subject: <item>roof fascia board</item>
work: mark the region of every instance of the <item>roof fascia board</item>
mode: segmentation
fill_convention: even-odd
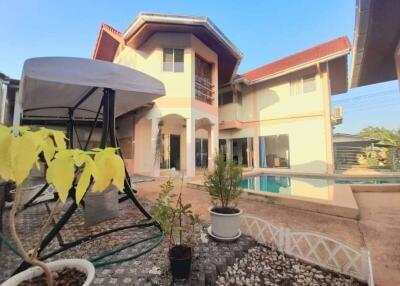
[[[331,55],[323,57],[313,61],[308,62],[305,64],[300,65],[269,75],[258,79],[253,81],[245,79],[244,77],[238,78],[240,79],[235,80],[235,82],[240,83],[244,83],[248,85],[255,84],[279,77],[284,75],[298,71],[315,65],[319,63],[326,62],[346,55],[350,53],[350,49],[346,49],[348,50],[341,51]]]
[[[233,55],[239,60],[243,57],[242,52],[233,45],[226,37],[209,19],[205,17],[181,16],[163,15],[157,14],[148,14],[140,13],[136,19],[128,28],[123,34],[123,39],[128,40],[145,22],[153,22],[171,24],[194,25],[199,25],[204,27],[211,31],[214,36],[219,40],[228,48],[231,50]]]
[[[364,1],[360,0],[357,0],[355,9],[356,11],[354,36],[353,45],[353,52],[351,66],[351,70],[350,74],[351,76],[349,86],[350,88],[359,86],[360,76],[361,67],[364,56],[364,48],[367,41],[367,37],[371,4],[371,0]]]

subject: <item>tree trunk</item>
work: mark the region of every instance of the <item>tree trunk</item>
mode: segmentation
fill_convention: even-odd
[[[30,256],[25,250],[20,239],[19,238],[16,229],[16,216],[21,196],[21,191],[18,185],[16,191],[14,202],[12,208],[10,212],[9,220],[11,236],[12,236],[20,253],[25,261],[30,264],[34,266],[39,266],[45,273],[48,286],[52,286],[54,285],[53,281],[53,277],[51,271],[45,263],[40,261],[37,259]]]

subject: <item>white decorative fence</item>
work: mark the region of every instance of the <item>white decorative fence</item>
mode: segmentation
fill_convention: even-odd
[[[364,249],[357,249],[340,241],[328,237],[319,233],[303,231],[294,231],[287,228],[277,226],[267,221],[257,217],[245,215],[241,220],[241,229],[242,233],[250,235],[255,238],[258,242],[272,244],[279,250],[302,260],[336,272],[343,273],[365,282],[370,286],[374,286],[369,251]]]

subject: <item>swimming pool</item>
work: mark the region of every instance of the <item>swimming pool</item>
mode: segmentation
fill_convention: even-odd
[[[400,178],[345,178],[341,179],[337,179],[336,178],[335,183],[340,184],[371,184],[375,185],[392,184],[400,184]]]
[[[323,178],[297,177],[298,176],[267,176],[262,175],[258,176],[247,177],[241,181],[241,188],[253,191],[264,192],[284,195],[305,197],[329,200],[332,196],[334,181]]]
[[[303,197],[326,200],[332,200],[334,195],[335,185],[370,184],[377,184],[381,185],[386,184],[400,184],[400,178],[389,178],[385,179],[379,178],[349,178],[341,179],[312,177],[290,176],[266,175],[261,175],[257,176],[245,177],[241,182],[241,187],[246,190],[269,193]]]

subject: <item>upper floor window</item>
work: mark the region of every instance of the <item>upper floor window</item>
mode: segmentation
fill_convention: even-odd
[[[229,103],[233,103],[234,101],[233,91],[226,91],[228,92],[221,93],[219,94],[218,103],[219,106],[224,105]]]
[[[176,72],[183,72],[184,70],[184,49],[164,48],[163,51],[163,71]]]
[[[212,104],[213,100],[214,87],[212,84],[212,64],[206,61],[197,55],[196,54],[195,61],[195,98],[208,104]]]
[[[302,77],[298,79],[292,80],[290,83],[290,94],[293,95],[299,95],[308,93],[316,91],[316,81],[315,76],[316,75],[312,74],[311,75],[307,75]]]

